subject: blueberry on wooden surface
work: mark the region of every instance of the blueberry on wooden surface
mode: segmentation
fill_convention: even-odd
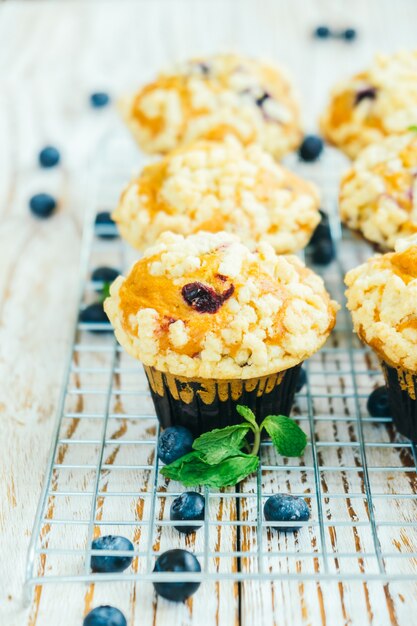
[[[46,146],[40,151],[38,159],[41,166],[45,168],[49,168],[53,167],[59,163],[60,159],[60,154],[57,148],[50,146]]]
[[[120,610],[114,607],[106,605],[98,606],[88,613],[83,622],[83,626],[127,626],[126,618]]]
[[[97,236],[103,239],[113,239],[119,237],[116,224],[108,211],[98,212],[95,219],[95,228]]]
[[[372,417],[389,417],[391,414],[391,410],[389,402],[388,391],[386,386],[380,386],[373,391],[370,395],[367,401],[367,409],[369,413]]]
[[[40,218],[46,218],[50,217],[56,208],[57,204],[55,198],[49,194],[45,193],[40,193],[31,197],[29,204],[30,209],[32,213],[36,216]]]
[[[154,572],[159,572],[164,573],[168,572],[187,573],[196,573],[201,572],[201,567],[199,562],[193,554],[183,549],[172,549],[160,555],[155,563]],[[179,582],[154,582],[154,587],[157,594],[169,600],[176,602],[182,602],[195,593],[201,582]]]
[[[110,101],[110,97],[108,93],[104,92],[95,92],[90,95],[90,105],[94,108],[100,108],[104,107],[108,105]]]
[[[80,311],[79,317],[79,321],[86,324],[103,324],[103,328],[91,328],[89,332],[99,333],[112,332],[109,320],[104,310],[102,302],[97,302],[89,305]]]
[[[353,28],[348,28],[343,31],[343,38],[347,41],[352,41],[356,39],[357,37],[357,31]]]
[[[310,517],[310,510],[305,500],[301,497],[295,496],[288,494],[275,494],[267,499],[264,506],[264,516],[266,521],[275,522],[293,522],[291,521],[301,522],[308,521]],[[273,526],[281,531],[292,532],[298,530],[300,526],[278,526]]]
[[[331,31],[329,27],[325,25],[318,25],[320,26],[316,27],[313,33],[314,37],[320,39],[326,39],[330,37],[331,35]]]
[[[323,140],[319,137],[315,135],[307,135],[304,139],[300,146],[298,150],[299,157],[306,162],[312,162],[318,159],[323,150],[324,145]]]
[[[120,572],[124,571],[131,563],[134,557],[130,556],[113,555],[115,556],[105,555],[92,555],[91,560],[91,568],[93,572],[107,573]],[[121,551],[133,551],[134,549],[133,545],[130,540],[123,536],[111,535],[107,535],[94,539],[92,542],[92,550]]]
[[[185,492],[173,500],[170,509],[170,519],[173,521],[199,521],[204,520],[205,508],[205,498],[199,493],[191,491],[189,492]],[[186,534],[194,532],[200,528],[201,524],[195,525],[179,525],[174,527],[180,532]]]
[[[191,432],[186,428],[182,426],[172,426],[167,428],[160,434],[158,442],[157,451],[158,457],[163,463],[168,464],[173,462],[191,451],[194,438]]]

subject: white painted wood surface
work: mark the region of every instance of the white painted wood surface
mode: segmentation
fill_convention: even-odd
[[[205,588],[204,594],[186,605],[176,606],[161,600],[155,603],[149,587],[131,583],[90,587],[61,585],[38,589],[29,611],[21,608],[21,592],[27,548],[43,476],[63,370],[76,289],[88,161],[104,131],[115,122],[113,110],[93,111],[88,106],[88,94],[101,88],[115,95],[151,77],[163,64],[191,55],[230,48],[280,61],[292,71],[300,93],[306,128],[313,131],[317,115],[334,81],[367,64],[374,51],[416,46],[417,3],[413,0],[260,0],[157,0],[97,2],[33,1],[0,3],[0,353],[0,548],[0,623],[10,626],[76,626],[88,608],[104,602],[121,607],[132,626],[150,624],[265,625],[414,624],[417,605],[415,586],[371,584],[365,594],[363,584],[269,583],[244,585],[239,606],[236,591],[229,583]],[[321,22],[340,27],[356,26],[360,34],[357,43],[314,42],[309,35],[312,28]],[[50,191],[60,199],[59,211],[50,221],[38,222],[28,213],[27,200],[36,191]],[[53,171],[39,171],[36,162],[37,150],[48,142],[62,149],[63,166]]]

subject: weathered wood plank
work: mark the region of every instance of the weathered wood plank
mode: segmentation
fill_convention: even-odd
[[[86,607],[103,601],[122,607],[132,624],[158,623],[232,623],[237,621],[235,587],[223,583],[200,592],[189,604],[176,608],[161,600],[154,606],[149,584],[104,585],[89,589],[82,585],[47,586],[37,594],[29,612],[20,610],[20,596],[28,542],[46,461],[54,413],[59,392],[76,289],[79,246],[85,202],[86,165],[104,131],[117,123],[112,111],[93,112],[86,106],[89,92],[103,87],[115,94],[142,81],[167,62],[192,54],[230,48],[279,60],[293,71],[301,94],[306,127],[311,129],[334,81],[363,65],[374,51],[415,45],[416,4],[411,0],[373,0],[366,3],[354,0],[345,6],[319,0],[283,2],[242,0],[144,0],[137,2],[34,2],[5,2],[0,5],[0,211],[0,250],[2,271],[0,275],[0,434],[3,445],[0,461],[0,532],[3,558],[0,562],[0,615],[7,624],[78,624]],[[272,583],[243,585],[241,597],[242,623],[282,624],[369,623],[405,624],[415,608],[415,594],[409,585],[395,584],[383,590],[377,584]],[[363,515],[366,502],[352,500],[349,510],[325,496],[326,491],[351,489],[351,477],[340,475],[337,481],[327,475],[322,485],[324,515]],[[51,191],[61,200],[59,213],[47,223],[39,223],[27,214],[27,197],[39,190]],[[341,26],[357,25],[361,36],[355,44],[313,42],[308,33],[320,22]],[[409,531],[382,529],[379,534],[384,551],[415,551],[416,539]],[[44,143],[56,143],[63,151],[63,165],[58,171],[42,172],[36,168],[36,154]],[[401,501],[380,499],[373,502],[378,519],[400,512],[407,521],[415,514],[413,507]],[[373,476],[377,489],[392,495],[398,489],[415,487],[388,474]],[[88,514],[86,502],[53,498],[53,513]],[[372,464],[409,463],[407,453],[394,454],[381,448],[368,453]],[[366,547],[370,538],[359,532],[338,532],[328,539],[356,549],[357,541]],[[138,432],[136,423],[109,423],[109,432],[116,440]],[[64,425],[71,437],[97,433],[94,424],[68,422]],[[357,460],[355,449],[344,449],[334,458],[322,450],[323,463]],[[58,477],[59,486],[70,485],[86,489],[91,475]],[[312,489],[311,475],[296,478],[291,474],[290,489]],[[147,476],[119,472],[119,480],[139,486],[146,484]],[[139,517],[147,512],[139,498],[129,500],[129,513]],[[337,437],[344,442],[355,436],[348,424],[337,424]],[[117,501],[106,497],[99,507],[100,515],[112,515]],[[219,502],[213,502],[212,517],[235,515]],[[228,549],[237,541],[233,533],[220,533],[221,548]],[[318,425],[317,433],[321,440],[334,434],[332,423]],[[116,446],[107,452],[114,463],[130,452]],[[51,526],[43,541],[62,541],[62,536]],[[115,471],[102,478],[107,490],[118,481]],[[83,546],[83,537],[69,531],[64,540]],[[353,410],[353,406],[332,405],[332,411]],[[392,432],[378,428],[378,437],[392,438]],[[167,545],[171,538],[163,531],[160,544]],[[374,426],[366,426],[366,437],[375,435]],[[270,537],[277,549],[284,543],[277,537]],[[254,514],[250,501],[241,513]],[[60,452],[70,459],[71,444]],[[85,457],[92,459],[96,450],[90,448]],[[401,568],[407,563],[398,559],[395,566]],[[255,541],[248,530],[245,541]],[[145,536],[135,536],[139,546]]]

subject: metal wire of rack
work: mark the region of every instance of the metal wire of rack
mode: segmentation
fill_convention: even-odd
[[[114,206],[123,185],[141,163],[129,140],[115,134],[105,139],[85,228],[80,296],[45,480],[34,523],[28,555],[24,595],[28,603],[35,585],[57,582],[144,581],[178,581],[178,574],[153,573],[155,557],[172,547],[185,547],[195,553],[202,566],[202,573],[180,574],[182,581],[227,580],[355,580],[372,581],[417,580],[417,451],[415,445],[397,435],[389,417],[371,418],[365,406],[370,391],[383,381],[376,359],[353,335],[348,312],[342,307],[335,330],[324,348],[306,362],[307,384],[296,397],[292,415],[306,431],[310,441],[303,459],[281,459],[267,440],[261,444],[261,464],[256,476],[251,476],[235,488],[205,490],[206,512],[203,528],[186,538],[175,530],[169,518],[169,504],[183,489],[178,483],[166,481],[159,473],[156,446],[159,430],[142,367],[122,351],[111,333],[91,333],[104,327],[81,324],[78,319],[79,308],[98,297],[94,293],[101,285],[90,281],[91,269],[104,264],[124,270],[134,257],[110,227],[94,227],[92,215]],[[338,258],[321,272],[333,297],[343,304],[343,276],[346,270],[369,256],[371,250],[362,242],[341,231],[335,212],[338,175],[341,166],[332,150],[319,165],[302,166],[293,159],[290,166],[319,183],[325,209],[331,212]],[[99,574],[90,572],[91,540],[102,533],[127,535],[134,545],[134,557],[131,568],[120,574]],[[297,533],[286,533],[273,528],[263,518],[263,503],[268,496],[281,491],[305,496],[311,510],[311,517]]]

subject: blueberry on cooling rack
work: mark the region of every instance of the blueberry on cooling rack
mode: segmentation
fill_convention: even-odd
[[[39,163],[42,167],[46,168],[50,168],[55,166],[59,163],[60,159],[60,154],[57,148],[53,146],[45,146],[40,152],[38,157]]]
[[[112,332],[109,320],[104,310],[102,302],[97,302],[89,305],[80,311],[79,317],[79,321],[86,324],[96,325],[97,324],[103,324],[103,328],[95,327],[88,329],[90,332],[97,333],[101,333]]]
[[[120,270],[107,266],[100,266],[93,270],[91,276],[91,280],[96,282],[107,283],[112,283],[120,274]],[[101,287],[100,289],[97,291],[101,291]]]
[[[95,219],[95,228],[97,236],[103,239],[113,239],[119,237],[116,224],[108,211],[98,212]]]
[[[120,610],[114,607],[106,605],[102,605],[95,608],[87,614],[83,621],[83,626],[127,626],[126,618]]]
[[[302,388],[303,388],[307,381],[307,373],[305,369],[304,368],[300,368],[296,385],[296,393],[300,392]]]
[[[295,496],[288,494],[275,494],[267,499],[264,506],[264,516],[266,521],[275,522],[301,522],[308,521],[310,517],[310,510],[305,500],[301,497]],[[292,532],[299,530],[300,526],[280,526],[278,525],[273,527],[281,531]]]
[[[197,573],[201,572],[201,567],[199,561],[191,552],[181,549],[172,549],[160,555],[155,563],[154,572],[159,572],[164,573],[168,572],[183,573]],[[176,582],[154,582],[154,587],[157,594],[169,600],[176,602],[182,602],[195,593],[200,585],[200,582],[180,581]]]
[[[391,415],[391,411],[389,402],[388,391],[386,386],[380,386],[373,391],[370,395],[367,401],[367,409],[369,413],[372,417],[387,417]]]
[[[36,217],[44,219],[50,217],[55,210],[57,205],[55,198],[49,194],[45,193],[40,193],[31,197],[29,202],[29,206],[31,211]]]
[[[314,264],[319,265],[328,265],[334,259],[335,255],[335,250],[334,245],[332,239],[322,240],[315,244],[312,253],[312,260]]]
[[[312,162],[317,160],[321,154],[324,146],[323,141],[319,136],[313,135],[306,135],[298,150],[298,152],[300,159],[306,162]]]
[[[321,265],[327,265],[335,258],[335,249],[332,237],[328,215],[324,212],[320,210],[321,217],[321,221],[316,228],[309,243],[309,248],[311,252],[311,257],[314,264]]]
[[[204,520],[205,508],[205,498],[199,493],[191,491],[189,492],[185,492],[173,500],[170,509],[170,520],[175,521],[199,521]],[[195,525],[179,525],[174,527],[180,532],[186,534],[194,532],[200,528],[201,524]]]
[[[167,428],[160,434],[158,442],[157,450],[158,458],[164,463],[168,465],[191,451],[194,438],[191,432],[186,428],[182,426],[173,426]]]
[[[115,554],[116,555],[93,555],[90,562],[92,571],[102,573],[112,573],[124,571],[132,562],[133,556],[123,556]],[[91,548],[94,550],[119,551],[133,551],[134,547],[130,540],[123,536],[111,535],[107,535],[93,539]]]

